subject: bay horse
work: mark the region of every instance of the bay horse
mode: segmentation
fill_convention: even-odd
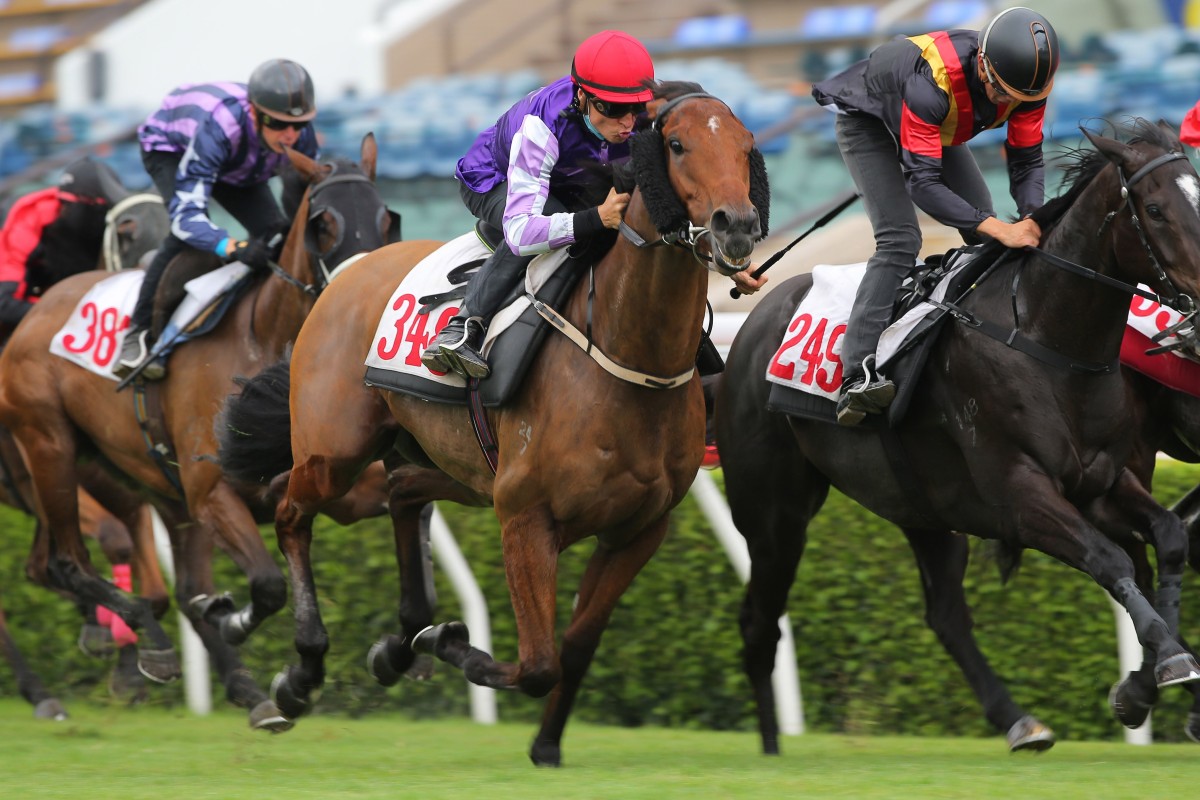
[[[630,229],[577,285],[560,314],[590,334],[591,347],[644,378],[640,384],[614,377],[569,339],[551,334],[511,401],[486,415],[500,447],[494,475],[476,441],[463,406],[434,403],[365,386],[363,365],[393,287],[440,242],[407,242],[377,251],[324,294],[300,332],[290,363],[276,366],[290,377],[290,403],[247,409],[250,388],[232,400],[228,414],[261,415],[254,438],[270,440],[291,469],[275,525],[292,580],[299,664],[285,668],[273,682],[273,697],[291,719],[309,710],[312,692],[323,684],[328,635],[319,613],[310,560],[313,515],[352,486],[362,466],[381,457],[388,466],[401,586],[401,631],[372,648],[372,671],[381,679],[405,673],[419,654],[429,653],[459,668],[475,684],[549,698],[530,755],[535,764],[559,766],[565,721],[613,608],[665,536],[670,510],[682,500],[696,474],[704,447],[704,400],[694,366],[706,304],[707,274],[697,259],[711,259],[728,274],[744,267],[767,222],[766,176],[751,134],[724,103],[689,82],[655,83],[646,126],[634,136],[633,167],[638,176],[625,219]],[[437,499],[494,507],[501,527],[505,568],[518,631],[518,661],[505,663],[470,645],[465,624],[433,622],[416,530],[420,508]],[[597,539],[559,652],[555,645],[557,561],[562,550],[590,536]],[[246,445],[246,438],[225,437],[221,457]]]
[[[76,215],[55,222],[54,236],[73,239],[73,247],[55,249],[48,254],[51,259],[58,258],[50,272],[57,276],[89,265],[110,271],[132,268],[164,238],[170,225],[161,197],[148,193],[130,194],[108,170],[96,170],[101,195],[109,202],[101,237],[77,227],[90,228],[90,220]],[[168,605],[166,588],[155,554],[150,517],[140,498],[94,468],[86,470],[79,492],[80,526],[83,534],[96,539],[110,564],[132,570],[142,595],[159,618]],[[115,648],[111,627],[97,622],[97,606],[79,603],[84,619],[78,642],[83,652],[98,657],[108,656],[117,648],[119,657],[108,686],[116,695],[140,700],[144,692],[144,681],[136,666],[136,652],[133,644]],[[0,607],[0,646],[16,677],[19,693],[32,704],[37,718],[63,719],[67,713],[60,700],[49,692],[17,648]],[[31,514],[35,505],[28,471],[8,430],[0,428],[0,503]],[[44,574],[45,565],[30,563],[26,571],[32,575]],[[44,555],[35,548],[31,560]],[[5,329],[3,339],[12,332]]]
[[[145,630],[150,645],[139,651],[139,669],[155,680],[170,680],[179,673],[172,646],[143,605],[96,576],[80,539],[75,492],[77,459],[93,459],[140,488],[157,509],[171,536],[177,572],[175,595],[211,655],[231,702],[250,709],[250,725],[271,731],[290,727],[242,665],[234,646],[286,602],[286,582],[264,546],[250,507],[217,466],[212,420],[226,395],[237,390],[236,377],[251,375],[283,356],[330,274],[357,255],[384,244],[391,220],[374,184],[376,149],[374,137],[368,134],[362,145],[361,168],[346,159],[321,164],[289,150],[289,159],[307,187],[296,213],[277,267],[253,283],[211,332],[172,352],[168,377],[158,385],[166,441],[148,443],[130,392],[116,393],[113,382],[64,359],[46,357],[50,342],[99,275],[74,276],[51,289],[14,334],[0,360],[0,424],[8,425],[30,463],[39,512],[48,532],[40,544],[47,554],[45,574],[37,577],[49,585],[112,609],[134,628]],[[211,549],[218,543],[249,577],[251,602],[241,609],[212,588]],[[155,458],[168,443],[175,456],[166,468]],[[127,322],[99,332],[97,339],[112,338]],[[190,250],[173,260],[216,257]]]
[[[926,620],[969,680],[991,723],[1008,734],[1010,748],[1044,749],[1052,740],[1042,724],[1014,703],[975,644],[961,585],[968,545],[955,531],[1039,550],[1089,575],[1129,611],[1140,640],[1153,662],[1152,683],[1162,686],[1200,679],[1200,664],[1177,640],[1179,590],[1187,543],[1180,520],[1157,504],[1132,471],[1124,467],[1137,444],[1125,382],[1116,366],[1132,285],[1141,282],[1183,305],[1200,293],[1200,219],[1196,205],[1200,184],[1173,130],[1138,120],[1127,143],[1085,131],[1095,150],[1079,153],[1070,188],[1034,215],[1044,232],[1041,252],[1014,252],[961,303],[971,324],[948,324],[929,353],[905,417],[890,430],[852,429],[768,411],[767,369],[800,300],[811,286],[811,275],[798,276],[779,286],[752,311],[735,339],[716,396],[715,425],[733,520],[748,542],[752,572],[740,614],[744,666],[754,692],[764,753],[779,752],[770,679],[779,632],[777,624],[804,550],[808,523],[820,508],[831,486],[902,529],[916,556],[926,597]],[[1132,559],[1113,539],[1136,532],[1157,548],[1159,587],[1154,608],[1139,584]],[[980,319],[1016,328],[1033,344],[1021,352],[978,331]],[[1093,280],[1060,265],[1084,263],[1099,273]],[[1064,355],[1056,361],[1044,348]]]

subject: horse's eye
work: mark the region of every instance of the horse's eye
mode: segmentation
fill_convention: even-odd
[[[676,155],[681,155],[684,151],[684,147],[680,141],[676,139],[670,139],[669,144],[670,150]]]
[[[1151,204],[1146,206],[1146,212],[1149,218],[1156,221],[1164,221],[1164,217],[1160,208],[1156,205]]]

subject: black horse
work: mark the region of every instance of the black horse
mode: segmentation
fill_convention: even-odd
[[[1081,153],[1068,171],[1069,189],[1036,214],[1044,232],[1042,252],[1012,253],[962,303],[968,319],[1019,330],[1024,353],[982,332],[979,325],[952,325],[941,332],[918,379],[907,415],[891,429],[842,427],[768,412],[767,367],[801,298],[811,286],[811,276],[797,276],[776,289],[750,314],[732,347],[717,393],[716,429],[731,510],[752,556],[751,578],[740,617],[745,667],[756,695],[764,752],[779,752],[770,678],[779,633],[777,623],[804,549],[807,527],[832,486],[903,529],[916,555],[926,596],[928,622],[969,680],[994,726],[1008,732],[1010,747],[1043,749],[1053,741],[1041,724],[1013,702],[969,634],[970,620],[961,586],[968,546],[954,530],[1042,551],[1088,574],[1130,612],[1140,641],[1152,657],[1155,687],[1200,679],[1200,663],[1177,642],[1179,588],[1187,545],[1182,523],[1155,502],[1126,463],[1136,443],[1131,404],[1116,362],[1131,295],[1117,283],[1144,283],[1182,304],[1200,292],[1200,219],[1196,206],[1200,182],[1173,130],[1139,120],[1130,126],[1128,142],[1085,132],[1096,150]],[[1131,538],[1135,530],[1155,547],[1158,563],[1157,611],[1136,581],[1134,562],[1114,539]],[[1086,264],[1098,273],[1090,279],[1063,264]],[[1004,250],[994,244],[981,257]]]

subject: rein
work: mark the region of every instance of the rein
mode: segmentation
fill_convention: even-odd
[[[1121,184],[1121,204],[1106,215],[1098,231],[1098,237],[1121,210],[1128,208],[1142,244],[1161,283],[1170,288],[1172,297],[1168,298],[1106,275],[1036,247],[1029,246],[1022,248],[1026,253],[1044,260],[1057,267],[1126,293],[1166,305],[1184,314],[1184,319],[1174,327],[1182,328],[1196,315],[1196,307],[1192,298],[1179,292],[1159,264],[1145,235],[1130,198],[1130,188],[1156,168],[1176,160],[1187,158],[1182,153],[1168,152],[1153,159],[1138,170],[1127,180],[1119,165],[1117,171]],[[976,329],[990,337],[1050,365],[1088,374],[1111,374],[1119,370],[1119,359],[1105,363],[1074,360],[1021,334],[1016,298],[1021,272],[1017,271],[1014,275],[1011,289],[1014,326],[1008,329],[995,323],[981,319],[952,303],[933,303],[950,312],[958,322]],[[988,273],[1012,256],[1014,251],[1010,250],[988,269]]]

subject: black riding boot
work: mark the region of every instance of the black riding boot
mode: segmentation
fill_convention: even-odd
[[[429,369],[445,372],[451,370],[465,378],[486,378],[490,373],[490,368],[481,351],[487,327],[506,299],[523,278],[525,269],[532,257],[517,255],[502,243],[470,278],[462,306],[459,312],[432,340],[422,355],[422,362]]]

